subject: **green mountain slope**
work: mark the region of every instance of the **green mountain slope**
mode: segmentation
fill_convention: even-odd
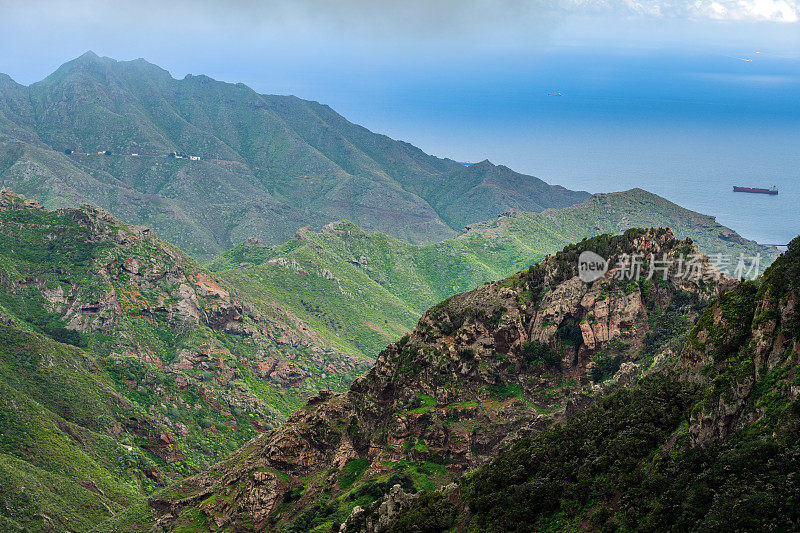
[[[536,234],[538,242],[547,243],[544,239],[548,236],[555,242],[572,242],[599,232],[610,233],[619,233],[631,227],[670,227],[680,236],[690,237],[706,255],[729,255],[735,261],[741,253],[748,257],[761,254],[760,272],[777,256],[777,251],[743,238],[734,231],[718,223],[714,217],[691,211],[649,192],[638,188],[623,192],[597,194],[583,203],[557,210],[548,210],[537,214],[513,213],[500,217],[495,221],[471,226],[467,234],[475,233],[502,238],[503,232],[497,232],[497,227],[505,228],[505,233],[520,234]]]
[[[148,492],[204,468],[276,425],[320,389],[345,389],[367,364],[324,343],[312,329],[279,306],[249,307],[183,253],[155,236],[149,228],[125,225],[102,210],[88,206],[49,211],[4,189],[0,195],[0,386],[4,399],[0,412],[0,501],[1,529],[30,527],[35,530],[87,530],[112,514],[142,504]]]
[[[470,226],[463,235],[430,245],[414,245],[380,234],[366,232],[354,224],[343,222],[328,225],[318,232],[303,228],[289,243],[274,247],[260,246],[251,241],[236,247],[210,262],[208,267],[242,294],[244,299],[254,305],[264,302],[278,302],[306,320],[330,342],[347,351],[373,357],[385,344],[409,331],[424,310],[447,297],[528,267],[572,242],[600,233],[619,233],[631,227],[672,227],[679,237],[691,237],[704,254],[728,256],[735,263],[741,253],[748,257],[762,254],[761,269],[774,259],[776,251],[746,240],[708,216],[687,210],[646,191],[635,189],[627,192],[596,195],[582,204],[534,214],[520,211],[508,212],[491,221]]]
[[[244,530],[331,531],[352,512],[357,514],[388,492],[434,489],[491,460],[499,451],[523,437],[536,434],[645,374],[675,363],[675,354],[708,301],[738,282],[723,275],[696,280],[683,279],[674,263],[666,280],[620,280],[617,267],[592,283],[583,283],[578,276],[577,257],[585,249],[616,259],[630,253],[664,254],[673,259],[696,250],[689,240],[678,240],[669,229],[632,229],[619,236],[603,235],[574,244],[525,271],[450,298],[426,311],[413,332],[382,350],[374,367],[343,394],[321,393],[278,428],[250,442],[237,453],[203,473],[172,486],[149,500],[160,528],[179,531],[183,528]],[[668,425],[673,418],[642,412],[642,419],[652,418]]]
[[[800,238],[796,238],[757,283],[743,282],[709,306],[693,328],[674,373],[655,375],[630,390],[618,392],[560,426],[515,444],[489,464],[460,480],[450,492],[430,492],[416,499],[407,510],[397,516],[387,531],[414,531],[414,524],[433,523],[443,530],[519,531],[592,529],[597,530],[640,529],[652,531],[685,530],[716,531],[745,530],[796,530],[800,525],[800,485],[797,474],[800,469],[800,381],[797,370],[800,341],[800,313],[796,304],[800,295]],[[345,531],[359,531],[367,516],[363,516]]]
[[[453,235],[465,225],[516,207],[530,211],[570,205],[588,198],[588,193],[570,191],[486,162],[467,168],[451,160],[435,158],[410,145],[371,132],[344,119],[326,106],[289,96],[261,95],[244,85],[219,82],[205,76],[189,76],[177,81],[164,70],[142,60],[119,62],[88,53],[64,65],[42,81],[25,88],[6,76],[0,79],[0,179],[3,184],[53,207],[90,203],[106,209],[129,223],[147,224],[197,258],[209,258],[252,236],[268,243],[282,243],[302,225],[321,226],[333,220],[349,219],[368,229],[380,231],[411,242],[431,242]],[[200,159],[162,157],[173,152]]]
[[[151,454],[142,449],[149,433],[158,438],[159,432],[168,432],[169,428],[139,405],[129,401],[116,392],[113,379],[96,367],[93,359],[77,348],[55,342],[40,335],[4,325],[0,329],[0,389],[4,399],[0,408],[0,487],[0,529],[11,531],[28,527],[35,530],[88,530],[111,514],[143,502],[145,493],[158,485],[154,475],[164,469]]]

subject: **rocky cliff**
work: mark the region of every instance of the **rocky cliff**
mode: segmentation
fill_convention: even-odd
[[[697,256],[705,275],[691,280],[681,275],[679,258],[697,253],[690,240],[677,240],[669,229],[630,230],[621,236],[604,235],[569,247],[526,271],[451,298],[425,312],[413,333],[386,347],[369,373],[355,381],[347,394],[320,393],[279,428],[255,440],[209,472],[193,477],[151,500],[160,528],[173,529],[190,522],[209,528],[277,528],[281,524],[304,530],[345,519],[354,506],[369,503],[396,484],[407,490],[435,487],[488,460],[515,439],[534,434],[591,403],[593,399],[652,368],[668,364],[682,344],[682,337],[708,301],[735,283]],[[621,264],[633,255],[656,258],[670,265],[666,276],[659,275],[642,279],[621,279]],[[586,284],[578,277],[578,256],[587,249],[609,259],[606,275]]]
[[[668,531],[787,531],[800,529],[800,508],[796,495],[800,493],[800,377],[797,372],[800,317],[797,306],[800,275],[800,237],[755,281],[741,282],[719,296],[703,312],[692,329],[676,364],[652,373],[632,385],[612,392],[582,411],[536,435],[517,440],[495,458],[446,487],[410,495],[401,486],[371,505],[355,509],[340,530],[348,533],[420,531],[423,526],[436,531],[604,531],[627,530]]]
[[[125,225],[104,211],[89,206],[49,211],[4,189],[0,195],[0,315],[5,341],[0,350],[0,384],[19,406],[33,401],[40,409],[30,411],[8,408],[2,414],[7,433],[0,439],[0,451],[28,461],[67,465],[62,452],[19,446],[17,440],[52,414],[64,430],[53,430],[80,453],[106,460],[107,452],[100,453],[98,443],[76,435],[85,429],[115,440],[129,460],[108,467],[110,473],[134,480],[145,493],[172,480],[201,470],[258,434],[278,425],[291,411],[322,388],[347,388],[354,376],[366,370],[367,363],[323,343],[309,327],[277,306],[251,307],[176,248],[164,242],[146,227]],[[61,466],[46,475],[65,475],[65,483],[72,483],[84,474],[64,473]],[[110,405],[92,407],[86,403],[97,395]]]
[[[755,423],[773,423],[781,417],[794,424],[779,410],[800,396],[800,386],[795,376],[800,344],[800,237],[791,242],[787,252],[767,270],[758,282],[745,282],[721,297],[705,311],[693,330],[681,355],[681,362],[685,379],[701,383],[707,388],[704,399],[692,415],[690,434],[694,445],[703,445],[710,441],[727,437],[738,430]]]

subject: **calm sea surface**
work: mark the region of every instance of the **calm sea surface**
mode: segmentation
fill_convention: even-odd
[[[557,159],[542,153],[539,159],[540,175],[546,175],[548,180],[572,188],[598,192],[607,192],[639,187],[653,192],[689,209],[714,216],[724,225],[733,228],[743,236],[766,244],[786,244],[800,233],[800,139],[797,131],[764,133],[749,139],[724,133],[725,138],[713,138],[708,132],[686,129],[680,139],[665,135],[655,146],[671,146],[668,154],[644,141],[637,143],[632,140],[626,143],[607,141],[605,148],[588,158],[580,145],[572,147],[572,166],[568,169]],[[779,195],[736,193],[732,191],[733,185],[763,187],[778,186]]]
[[[746,237],[768,244],[785,244],[800,232],[800,52],[794,57],[764,51],[742,50],[725,53],[572,50],[567,48],[549,51],[536,58],[507,58],[490,67],[454,69],[421,77],[381,73],[381,87],[345,82],[343,91],[330,97],[333,107],[355,122],[416,145],[430,153],[472,163],[486,159],[567,187],[595,192],[612,192],[640,186],[690,209],[711,215]],[[779,196],[733,193],[733,185],[780,188]]]

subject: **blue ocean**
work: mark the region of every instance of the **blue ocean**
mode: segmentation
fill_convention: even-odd
[[[747,238],[770,244],[786,244],[800,232],[800,57],[755,50],[720,52],[613,50],[589,51],[564,47],[529,57],[510,57],[496,61],[492,67],[471,68],[469,64],[455,64],[451,68],[408,77],[388,70],[369,78],[339,77],[326,102],[347,117],[374,130],[411,142],[431,154],[471,162],[486,159],[564,186],[594,192],[612,192],[640,186],[692,210],[712,215]],[[732,192],[733,185],[756,187],[778,186],[778,196]]]

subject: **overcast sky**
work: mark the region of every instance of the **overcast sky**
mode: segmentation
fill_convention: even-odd
[[[36,81],[67,60],[89,50],[120,59],[145,58],[162,65],[180,77],[189,72],[199,73],[204,65],[208,74],[235,75],[259,82],[260,72],[274,64],[279,71],[288,63],[301,63],[308,69],[340,65],[346,69],[350,63],[395,63],[401,68],[439,66],[450,61],[463,62],[502,55],[537,54],[555,45],[646,47],[676,46],[715,49],[765,49],[788,54],[796,52],[800,41],[800,0],[375,0],[172,0],[168,2],[149,0],[125,1],[77,0],[0,0],[0,69],[24,84]]]

